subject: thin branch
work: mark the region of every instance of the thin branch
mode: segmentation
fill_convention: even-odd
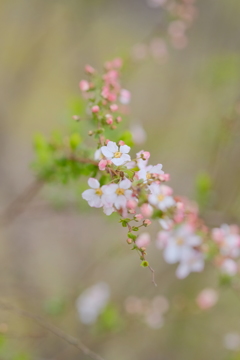
[[[9,304],[7,304],[2,301],[0,301],[0,307],[4,310],[9,311],[18,315],[32,320],[37,323],[43,328],[47,330],[63,340],[69,344],[80,350],[86,355],[90,357],[91,359],[96,360],[104,360],[102,357],[91,350],[86,346],[79,340],[71,335],[67,334],[57,327],[47,322],[42,318],[39,316],[24,310],[15,307]]]
[[[157,283],[155,281],[155,272],[153,268],[149,265],[148,267],[149,269],[152,273],[152,282],[157,288]]]
[[[7,225],[8,225],[14,221],[22,212],[24,212],[30,203],[32,201],[42,188],[44,184],[43,180],[35,179],[28,188],[24,190],[22,194],[15,199],[1,214],[0,217],[0,224]]]

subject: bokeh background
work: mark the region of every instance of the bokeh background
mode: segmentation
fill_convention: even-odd
[[[188,32],[188,46],[180,50],[170,46],[165,61],[149,52],[141,59],[133,58],[133,51],[138,46],[167,35],[168,20],[160,7],[152,7],[144,0],[51,0],[0,0],[0,79],[1,85],[0,112],[0,208],[2,212],[35,179],[30,167],[33,158],[32,139],[37,131],[49,135],[53,129],[63,128],[72,122],[76,101],[80,100],[78,82],[84,75],[84,64],[89,63],[100,70],[105,61],[118,56],[128,59],[128,68],[123,74],[123,85],[133,93],[128,125],[141,124],[147,135],[146,143],[136,146],[134,150],[150,150],[153,162],[162,162],[165,171],[171,173],[171,183],[176,193],[199,201],[202,216],[211,227],[225,222],[240,223],[240,193],[239,189],[240,167],[240,104],[240,5],[239,0],[201,0],[197,1],[198,15]],[[152,285],[150,273],[139,266],[138,258],[130,252],[125,241],[125,232],[118,223],[85,206],[72,190],[62,186],[46,187],[13,222],[0,228],[0,299],[37,314],[81,340],[107,360],[166,360],[239,359],[239,343],[233,347],[236,351],[226,350],[226,334],[236,333],[235,340],[240,332],[240,294],[219,286],[216,271],[209,265],[203,274],[193,274],[185,280],[176,280],[174,267],[165,264],[160,251],[155,251],[154,236],[159,228],[153,227],[153,241],[149,251],[149,259],[156,272],[157,289]],[[76,349],[29,320],[0,309],[0,360],[36,360],[89,359]],[[80,319],[78,298],[86,289],[100,283],[104,285],[106,301],[101,313],[91,325],[84,324]],[[195,300],[199,292],[207,287],[218,289],[220,297],[215,307],[207,311],[200,311]],[[149,311],[155,298],[156,306],[165,307],[166,313],[157,321],[158,312],[153,314]],[[94,299],[101,299],[99,292],[95,292]]]

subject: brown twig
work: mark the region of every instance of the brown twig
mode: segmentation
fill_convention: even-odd
[[[1,214],[0,217],[0,224],[7,225],[8,225],[14,221],[22,212],[24,212],[30,203],[43,187],[44,183],[42,180],[36,179],[31,184],[28,188],[24,190],[22,194],[15,199]]]
[[[86,346],[79,340],[71,335],[67,334],[57,327],[47,322],[42,318],[39,316],[24,310],[15,307],[2,301],[0,301],[0,307],[4,310],[9,311],[15,313],[20,316],[23,317],[30,319],[37,323],[43,328],[49,331],[69,344],[80,350],[86,355],[93,359],[94,360],[104,360],[102,357],[91,350]]]
[[[152,282],[157,288],[157,283],[155,281],[155,272],[153,268],[149,265],[148,267],[149,269],[152,273]]]

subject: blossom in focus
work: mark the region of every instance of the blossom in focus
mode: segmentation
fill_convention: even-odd
[[[85,290],[78,298],[76,302],[77,311],[80,319],[83,324],[89,324],[87,325],[93,324],[104,309],[108,303],[110,296],[110,289],[107,283],[100,282]]]
[[[107,145],[108,146],[105,146],[101,147],[101,151],[104,156],[108,159],[112,161],[114,165],[119,166],[129,161],[131,161],[130,155],[128,155],[130,148],[129,146],[125,145],[118,147],[116,143],[111,141],[109,141]]]
[[[140,168],[140,172],[139,170],[137,173],[138,178],[143,180],[146,181],[147,181],[154,178],[154,175],[156,178],[159,174],[160,175],[164,174],[164,171],[162,169],[162,164],[159,164],[154,166],[150,165],[149,165],[145,167]]]
[[[90,178],[88,181],[88,185],[89,185],[91,189],[85,190],[82,194],[82,198],[88,202],[91,207],[95,207],[98,208],[103,206],[102,198],[103,192],[103,191],[100,186],[100,184],[98,180],[93,178]]]
[[[200,309],[204,310],[208,309],[212,307],[217,303],[218,299],[218,294],[216,291],[216,290],[210,288],[206,288],[199,293],[196,299],[197,305],[198,305]]]
[[[115,209],[122,209],[126,208],[127,203],[130,198],[131,198],[132,194],[132,190],[130,190],[132,184],[130,180],[129,179],[125,179],[116,184],[114,184],[106,185],[104,189],[104,197],[105,201],[109,204],[111,204],[117,208]]]
[[[155,183],[154,183],[149,186],[151,193],[148,198],[150,204],[157,207],[159,209],[163,211],[167,210],[169,208],[175,205],[175,202],[172,196],[170,196],[171,192],[171,188],[165,185],[159,185]]]

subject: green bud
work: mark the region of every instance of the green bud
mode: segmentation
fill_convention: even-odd
[[[144,267],[148,267],[149,265],[148,261],[144,260],[143,262],[142,260],[141,266]]]

